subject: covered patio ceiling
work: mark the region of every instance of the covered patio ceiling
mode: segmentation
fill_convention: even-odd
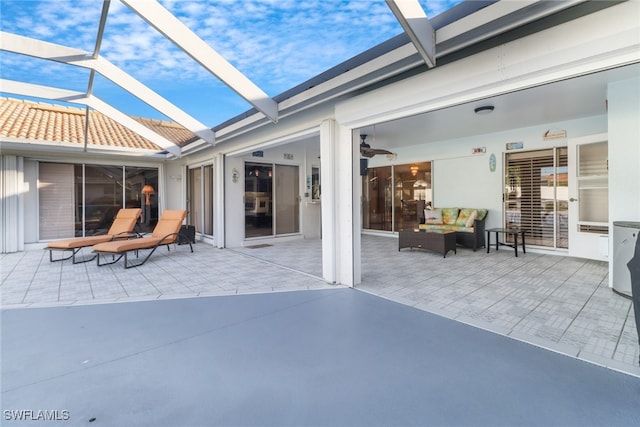
[[[609,83],[634,78],[640,75],[640,64],[634,64],[623,67],[604,71],[523,90],[503,94],[490,98],[453,106],[423,114],[361,128],[361,134],[375,135],[377,148],[396,149],[431,142],[464,138],[476,135],[495,133],[510,129],[515,129],[543,125],[548,125],[552,127],[554,123],[604,115],[607,110],[607,88]],[[495,108],[490,114],[480,115],[473,113],[476,107],[491,106]]]

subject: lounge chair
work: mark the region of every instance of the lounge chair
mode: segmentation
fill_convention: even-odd
[[[100,243],[93,246],[93,250],[97,256],[97,264],[100,266],[112,264],[116,262],[124,256],[125,264],[125,268],[137,267],[145,263],[158,247],[166,245],[168,250],[170,250],[169,244],[177,243],[182,223],[186,216],[187,210],[165,210],[154,229],[151,236],[128,240],[119,240]],[[135,251],[137,256],[139,250],[151,250],[142,261],[134,264],[129,263],[128,256],[129,252]],[[112,255],[113,261],[101,263],[100,259],[102,255]],[[191,241],[187,239],[191,252],[193,252]]]
[[[44,250],[49,250],[49,257],[51,262],[63,261],[71,258],[74,264],[91,261],[95,259],[95,255],[92,257],[79,260],[76,257],[77,253],[83,248],[92,246],[99,243],[112,241],[118,239],[126,239],[135,234],[134,229],[137,222],[141,214],[141,208],[130,208],[126,209],[120,209],[116,215],[107,234],[72,238],[49,242]],[[53,251],[71,251],[71,255],[57,259],[53,259]]]

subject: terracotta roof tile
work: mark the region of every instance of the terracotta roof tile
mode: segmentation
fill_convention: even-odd
[[[82,108],[71,107],[0,97],[0,136],[10,138],[41,141],[46,142],[60,142],[84,144],[85,120],[86,109]],[[89,128],[88,137],[89,143],[108,147],[144,149],[162,151],[160,147],[97,111],[91,109],[89,117]],[[152,119],[134,117],[132,118],[177,145],[181,146],[197,138],[196,135],[176,123]]]

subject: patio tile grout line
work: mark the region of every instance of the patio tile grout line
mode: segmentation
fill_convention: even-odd
[[[524,317],[514,324],[512,328],[512,333],[516,327],[529,315],[533,312],[548,299],[546,298],[539,302],[533,309],[529,310],[529,313]],[[562,287],[566,282],[567,284],[568,279],[575,275],[579,269],[572,273],[569,277],[565,279],[559,284],[555,288],[549,295],[551,295],[556,291]],[[548,267],[544,270],[547,271],[551,268],[556,266],[561,262],[559,261]],[[581,268],[586,264],[583,261]],[[558,341],[555,343],[559,343],[559,339]]]

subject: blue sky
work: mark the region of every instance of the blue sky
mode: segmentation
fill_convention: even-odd
[[[168,9],[270,96],[274,96],[402,32],[401,27],[383,0],[159,0]],[[117,0],[112,0],[100,54],[200,121],[212,127],[252,107]],[[1,30],[92,52],[94,47],[102,5],[100,0],[0,0]],[[89,78],[89,70],[0,51],[1,78],[85,92]],[[93,94],[129,115],[167,119],[106,79],[97,76]],[[420,0],[428,16],[433,17],[461,1],[459,0]]]

